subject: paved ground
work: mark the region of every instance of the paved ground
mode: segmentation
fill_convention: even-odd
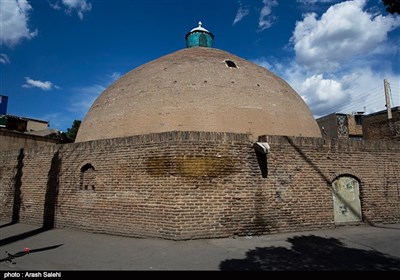
[[[179,270],[400,270],[400,224],[384,225],[372,227],[367,226],[342,227],[337,229],[246,237],[184,241],[173,241],[154,239],[140,239],[88,233],[74,230],[58,229],[43,231],[33,225],[19,224],[10,225],[4,222],[0,224],[0,260],[7,256],[5,252],[16,253],[27,247],[31,249],[31,253],[14,259],[15,264],[5,261],[0,262],[0,271],[25,270]]]

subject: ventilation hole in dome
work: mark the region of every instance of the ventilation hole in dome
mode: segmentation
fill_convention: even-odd
[[[230,60],[225,60],[226,65],[230,68],[237,68],[236,64],[232,61]]]

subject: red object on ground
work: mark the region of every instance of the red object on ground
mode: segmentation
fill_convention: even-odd
[[[31,249],[29,248],[24,248],[24,252],[29,253]]]

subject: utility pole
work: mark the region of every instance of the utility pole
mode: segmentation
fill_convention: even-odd
[[[388,119],[392,119],[391,105],[390,101],[389,90],[389,83],[385,78],[384,80],[384,87],[386,103]]]

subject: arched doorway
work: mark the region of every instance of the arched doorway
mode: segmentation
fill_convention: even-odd
[[[359,181],[355,178],[351,176],[345,175],[336,178],[332,183],[333,196],[334,206],[334,217],[335,223],[359,222],[362,221],[361,204],[360,202]]]

